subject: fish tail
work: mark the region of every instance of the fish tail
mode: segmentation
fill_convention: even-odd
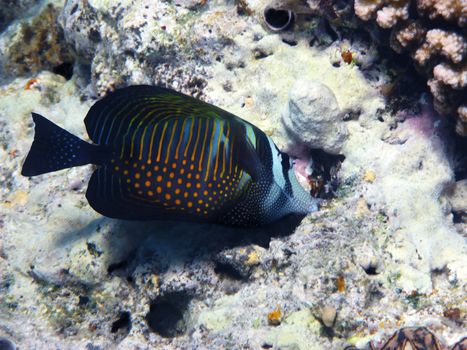
[[[58,126],[39,114],[32,113],[32,117],[35,124],[35,134],[33,143],[23,165],[21,173],[24,176],[33,176],[81,165],[90,164],[88,163],[99,164],[102,162],[104,153],[102,146],[92,145],[84,141]]]

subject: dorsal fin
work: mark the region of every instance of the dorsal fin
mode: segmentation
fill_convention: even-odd
[[[182,100],[186,100],[187,96],[174,91],[154,86],[132,86],[116,90],[95,103],[88,112],[84,121],[89,136],[92,141],[98,144],[110,144],[115,140],[116,136],[127,131],[130,125],[137,123],[144,119],[148,121],[165,116],[169,113],[173,113]]]

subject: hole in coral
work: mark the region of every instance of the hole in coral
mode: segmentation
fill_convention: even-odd
[[[463,215],[462,214],[462,213],[452,211],[453,218],[453,222],[454,224],[467,223],[467,216]]]
[[[70,80],[72,78],[73,74],[73,72],[74,62],[65,62],[57,66],[53,67],[52,72],[53,70],[53,73],[63,76],[66,80]]]
[[[79,296],[78,306],[79,304],[79,306],[83,306],[89,303],[90,300],[89,297],[85,296]]]
[[[117,263],[111,264],[109,266],[107,270],[108,272],[108,274],[110,274],[117,270],[125,268],[127,265],[128,267],[128,262],[127,260],[123,260],[123,261]]]
[[[223,263],[217,262],[215,268],[214,267],[214,272],[220,276],[222,278],[226,278],[234,280],[242,280],[244,279],[242,275],[234,268],[231,265]]]
[[[166,295],[151,303],[149,312],[146,316],[146,320],[151,331],[158,333],[161,337],[170,338],[182,335],[186,332],[187,327],[185,319],[185,313],[191,298],[184,292],[175,292]]]
[[[78,4],[74,5],[70,12],[70,15],[73,15],[78,9],[78,5],[76,5]]]
[[[91,242],[87,242],[87,249],[90,254],[94,257],[96,257],[96,258],[101,256],[103,252],[102,251],[95,243]]]
[[[119,318],[119,319],[112,323],[111,329],[111,333],[116,333],[121,330],[128,334],[131,329],[131,315],[129,312],[125,311],[120,313]]]
[[[256,60],[262,59],[268,57],[270,54],[266,52],[259,48],[257,48],[253,50],[253,55]]]
[[[289,28],[293,23],[295,15],[292,11],[288,10],[276,9],[269,7],[264,10],[264,18],[266,23],[271,30],[278,31],[283,30]]]
[[[377,266],[370,264],[367,266],[363,267],[364,270],[367,275],[376,275],[380,273],[377,270]]]
[[[0,350],[15,350],[16,348],[16,346],[9,340],[5,338],[1,337],[0,338]]]
[[[295,39],[287,37],[283,37],[282,40],[282,42],[289,45],[290,46],[296,46],[298,43]]]

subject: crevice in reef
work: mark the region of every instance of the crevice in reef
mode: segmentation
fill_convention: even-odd
[[[130,331],[132,326],[131,321],[131,316],[130,312],[124,311],[120,313],[119,317],[116,321],[112,323],[111,328],[111,333],[116,333],[123,332],[126,336]]]
[[[334,155],[326,152],[320,149],[313,149],[309,151],[314,164],[312,167],[313,173],[307,178],[311,186],[311,193],[313,197],[317,197],[323,199],[329,199],[336,196],[336,191],[339,185],[337,175],[342,163],[346,158],[342,155]]]
[[[230,265],[225,263],[217,262],[214,268],[214,272],[223,278],[239,281],[244,280],[244,276],[243,276],[234,268]]]
[[[165,338],[172,338],[182,335],[186,332],[187,328],[186,320],[187,316],[187,311],[191,298],[186,292],[172,292],[174,293],[167,294],[157,299],[151,303],[149,312],[146,316],[146,320],[151,331],[156,333]]]

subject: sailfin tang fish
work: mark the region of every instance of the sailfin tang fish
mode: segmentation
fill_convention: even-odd
[[[35,137],[22,169],[23,176],[32,176],[85,164],[96,164],[97,168],[91,176],[86,195],[89,203],[96,211],[108,217],[132,220],[151,220],[164,219],[209,222],[237,226],[254,226],[269,223],[289,214],[304,214],[317,210],[317,204],[299,184],[294,174],[292,162],[288,155],[280,151],[271,139],[257,127],[222,109],[172,90],[151,86],[132,86],[114,91],[93,105],[85,118],[86,130],[93,144],[81,140],[38,114],[32,114],[35,125]]]

